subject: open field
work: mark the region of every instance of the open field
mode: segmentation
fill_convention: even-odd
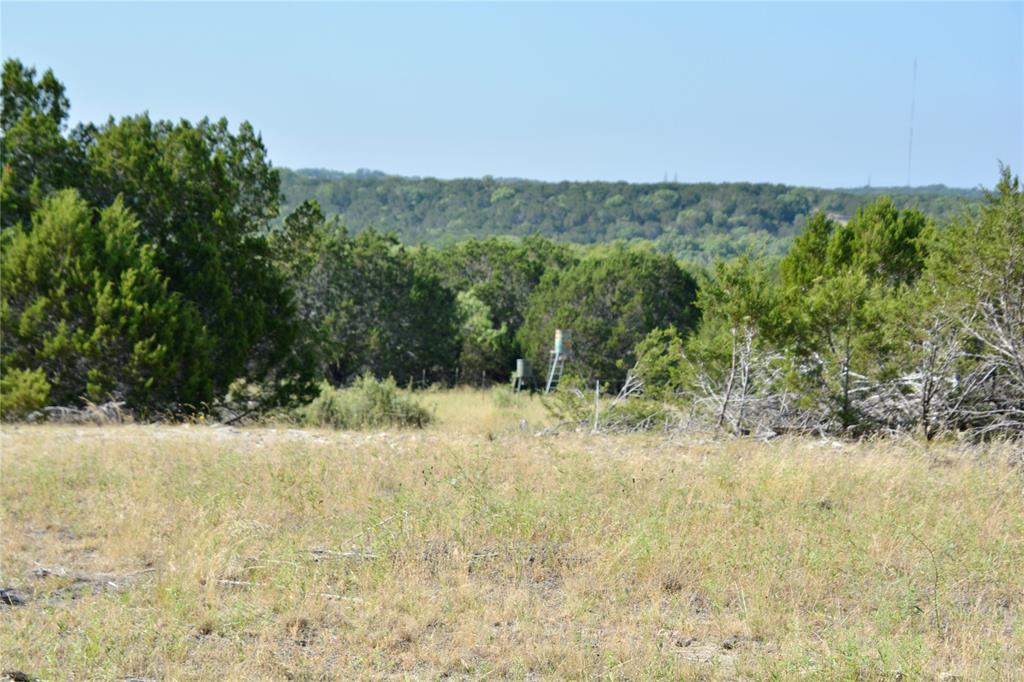
[[[1021,679],[1024,666],[1024,479],[1009,446],[980,449],[900,443],[841,445],[812,440],[757,442],[575,434],[538,437],[498,409],[492,427],[478,430],[439,425],[422,431],[339,432],[193,426],[5,427],[2,433],[2,545],[0,583],[21,606],[0,606],[0,670],[22,670],[41,679],[497,679]],[[469,391],[461,399],[487,407]],[[445,403],[438,416],[459,412]]]

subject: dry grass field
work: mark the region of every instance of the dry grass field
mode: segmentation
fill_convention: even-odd
[[[2,446],[0,584],[12,605],[0,605],[0,668],[47,680],[596,679],[1024,680],[1024,477],[1011,446],[976,448],[885,442],[855,445],[783,438],[770,443],[659,436],[535,435],[543,414],[533,400],[496,408],[482,392],[437,397],[438,424],[422,431],[340,432],[195,426],[3,427]]]

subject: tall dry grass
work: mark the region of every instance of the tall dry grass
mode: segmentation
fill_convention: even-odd
[[[464,387],[449,390],[417,392],[413,394],[419,402],[432,411],[436,418],[432,429],[450,433],[494,435],[516,431],[535,432],[552,425],[553,420],[544,405],[541,395],[527,392],[513,392],[509,387],[500,386],[492,389],[479,389]]]
[[[3,517],[0,586],[17,590],[26,603],[1,609],[0,666],[49,679],[435,679],[920,679],[1013,680],[1024,670],[1024,481],[1008,447],[968,448],[887,442],[843,446],[802,439],[771,442],[672,440],[647,436],[533,435],[495,413],[493,428],[360,433],[195,427],[5,427],[1,435]],[[467,392],[444,408],[463,415],[475,396]]]

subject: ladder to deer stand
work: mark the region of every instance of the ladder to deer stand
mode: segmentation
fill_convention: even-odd
[[[565,354],[556,350],[551,350],[552,359],[546,384],[545,393],[550,393],[553,389],[557,387],[564,370],[565,360]]]

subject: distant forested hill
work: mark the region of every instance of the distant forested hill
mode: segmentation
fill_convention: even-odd
[[[753,249],[780,255],[813,212],[820,209],[844,220],[881,193],[892,195],[898,207],[915,207],[943,222],[983,197],[981,191],[934,186],[914,188],[864,188],[833,190],[760,183],[689,184],[677,183],[638,184],[622,182],[548,182],[492,178],[444,180],[396,176],[365,170],[349,173],[325,170],[281,170],[285,215],[305,199],[317,199],[326,214],[335,215],[353,232],[369,227],[396,232],[403,242],[411,244],[442,244],[494,235],[539,234],[564,241],[586,244],[616,240],[653,242],[657,248],[685,260],[705,263],[717,256],[727,257]]]

